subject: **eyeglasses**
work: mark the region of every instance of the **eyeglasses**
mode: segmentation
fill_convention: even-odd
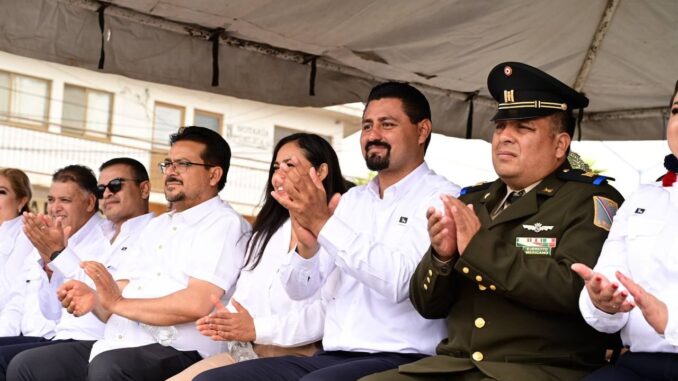
[[[207,168],[215,167],[214,165],[202,163],[196,163],[183,160],[177,161],[171,161],[167,160],[159,163],[160,171],[165,175],[170,167],[177,173],[180,174],[185,172],[192,166],[201,166]]]
[[[108,188],[110,192],[114,194],[118,192],[122,189],[123,182],[127,181],[131,181],[140,182],[141,180],[136,179],[116,178],[111,180],[108,184],[101,184],[97,185],[97,189],[96,196],[99,199],[103,199],[106,188]]]

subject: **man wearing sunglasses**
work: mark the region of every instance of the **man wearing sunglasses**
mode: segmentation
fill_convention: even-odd
[[[184,127],[170,138],[171,146],[169,157],[160,165],[164,175],[165,195],[173,210],[152,220],[141,234],[142,238],[129,257],[134,259],[123,264],[116,274],[111,275],[106,267],[96,262],[84,262],[83,267],[96,286],[96,295],[72,282],[65,284],[59,291],[64,305],[77,317],[92,311],[106,324],[104,337],[87,350],[68,344],[62,345],[66,350],[43,352],[42,357],[51,357],[50,367],[40,366],[37,357],[32,364],[23,364],[14,371],[14,362],[10,367],[10,375],[16,380],[165,380],[201,359],[220,352],[221,344],[201,335],[195,328],[195,321],[213,311],[211,297],[230,298],[244,258],[245,235],[250,231],[248,223],[217,195],[224,188],[230,163],[230,147],[220,135],[206,128]]]
[[[13,360],[18,365],[49,367],[50,351],[63,351],[60,344],[67,343],[78,348],[91,346],[94,341],[103,337],[104,324],[92,314],[77,318],[67,313],[62,313],[62,305],[56,297],[56,289],[68,280],[79,282],[83,288],[94,288],[94,284],[80,267],[81,261],[96,260],[115,270],[124,258],[128,247],[134,244],[140,233],[153,215],[147,211],[150,188],[147,171],[141,163],[132,158],[114,158],[101,165],[98,185],[90,169],[80,166],[70,166],[57,172],[48,198],[50,217],[27,215],[25,219],[26,234],[31,239],[40,255],[44,270],[34,262],[26,265],[26,279],[30,279],[30,274],[42,273],[42,277],[33,282],[29,297],[36,300],[32,303],[25,303],[25,315],[34,320],[47,318],[57,323],[51,340],[41,339],[26,343],[26,339],[21,339],[21,345],[8,346],[0,348],[0,366],[3,366],[0,380],[4,379],[8,364],[13,357],[21,352],[20,357]],[[31,317],[28,309],[32,304],[37,309],[38,299],[42,314],[36,310]],[[102,219],[96,211],[100,205],[106,220]],[[15,378],[8,373],[7,379]]]

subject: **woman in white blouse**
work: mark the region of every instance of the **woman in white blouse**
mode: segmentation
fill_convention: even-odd
[[[665,166],[669,171],[658,183],[641,186],[618,210],[598,262],[593,270],[581,264],[574,264],[573,269],[587,282],[580,298],[580,309],[585,320],[599,331],[611,333],[621,331],[622,342],[630,350],[622,355],[615,364],[601,369],[585,378],[586,381],[633,381],[650,380],[657,381],[678,379],[678,185],[676,181],[678,169],[678,81],[670,103],[670,116],[667,126],[667,138],[672,154],[666,157]]]
[[[336,153],[328,142],[318,135],[303,133],[297,133],[284,138],[275,146],[267,183],[264,203],[253,224],[252,235],[248,237],[246,262],[238,280],[235,292],[226,309],[215,300],[216,312],[197,321],[197,329],[216,340],[227,342],[226,352],[199,362],[178,375],[174,376],[171,381],[190,380],[201,372],[251,358],[290,355],[310,356],[318,350],[318,343],[323,334],[324,314],[324,300],[329,297],[334,283],[331,278],[322,290],[306,300],[292,300],[285,291],[278,275],[278,270],[288,259],[298,242],[292,227],[289,212],[271,196],[272,192],[282,192],[283,171],[278,170],[283,165],[291,166],[291,157],[297,157],[305,173],[313,166],[322,180],[328,198],[337,193],[343,194],[347,189],[348,183],[343,179]],[[253,352],[248,349],[249,342],[253,342]]]
[[[28,205],[32,196],[30,183],[28,178],[24,172],[18,169],[10,168],[0,169],[0,311],[4,308],[9,297],[10,290],[23,263],[33,247],[22,232],[22,219],[21,215],[24,211],[28,211]],[[2,332],[2,322],[0,318],[0,332]]]

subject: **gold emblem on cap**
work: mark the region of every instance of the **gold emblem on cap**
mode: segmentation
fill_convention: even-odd
[[[515,102],[514,95],[514,91],[513,89],[511,90],[504,90],[504,103],[508,103]]]
[[[504,74],[507,76],[511,76],[512,74],[512,68],[509,66],[505,66],[504,69]]]

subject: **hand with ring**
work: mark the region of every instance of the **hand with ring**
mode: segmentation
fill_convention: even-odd
[[[571,266],[571,269],[581,277],[585,282],[585,286],[593,304],[596,308],[609,314],[623,313],[628,312],[636,306],[628,300],[629,292],[625,290],[619,290],[619,284],[609,280],[602,274],[593,272],[593,270],[584,264],[576,263]]]

